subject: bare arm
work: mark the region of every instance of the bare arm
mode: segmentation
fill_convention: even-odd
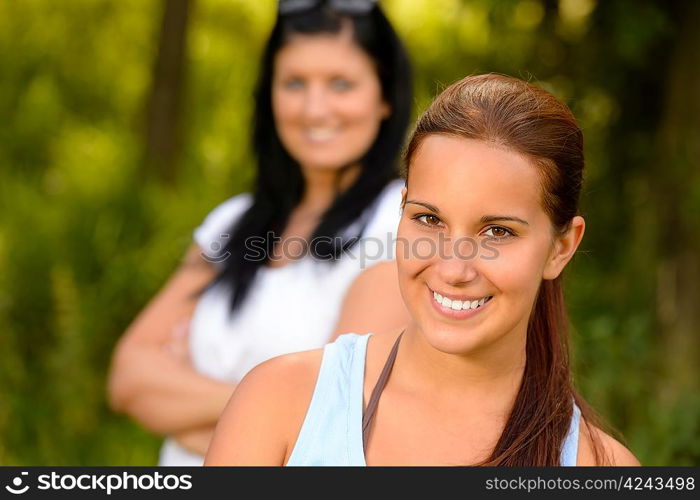
[[[203,456],[205,456],[213,435],[215,427],[214,425],[209,425],[201,428],[194,428],[174,435],[173,437],[180,446],[193,453]]]
[[[395,261],[388,261],[379,263],[364,271],[357,277],[349,289],[344,300],[336,327],[331,342],[339,335],[348,332],[360,333],[388,331],[409,322],[409,315],[403,303],[398,284],[398,275]]]
[[[292,450],[312,396],[323,350],[317,350],[295,353],[271,359],[257,366],[246,375],[238,386],[219,421],[206,457],[205,465],[262,465],[279,466],[284,464]]]
[[[110,404],[114,410],[127,413],[147,429],[161,434],[172,434],[214,425],[235,386],[211,379],[196,372],[188,361],[166,349],[173,329],[192,315],[196,302],[192,295],[208,284],[214,277],[215,271],[200,255],[199,246],[193,245],[189,250],[181,266],[156,296],[139,315],[121,338],[114,352],[108,380],[108,395]]]

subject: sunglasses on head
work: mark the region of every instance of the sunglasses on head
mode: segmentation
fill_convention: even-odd
[[[325,3],[337,12],[352,15],[361,15],[369,13],[379,0],[279,0],[278,9],[279,15],[285,15],[292,14],[304,11]]]

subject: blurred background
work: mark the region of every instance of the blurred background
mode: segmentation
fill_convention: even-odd
[[[250,187],[253,173],[249,141],[252,90],[262,45],[275,19],[275,0],[239,0],[26,0],[0,3],[0,465],[155,465],[160,439],[107,409],[104,382],[113,346],[127,325],[175,268],[202,217],[219,202]],[[581,252],[567,271],[567,298],[572,316],[575,375],[580,390],[621,435],[644,465],[700,465],[700,29],[700,1],[627,0],[382,0],[382,5],[409,48],[416,70],[415,115],[446,85],[469,73],[498,72],[538,82],[569,104],[586,133],[587,170],[583,209],[588,225]]]

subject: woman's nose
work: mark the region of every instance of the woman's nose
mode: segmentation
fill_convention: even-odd
[[[329,97],[322,87],[316,86],[310,86],[306,93],[304,103],[304,114],[307,119],[315,120],[324,118],[329,114],[330,108]]]
[[[465,238],[447,241],[441,246],[441,252],[438,256],[434,265],[439,279],[445,283],[453,285],[457,285],[474,281],[479,276],[478,267],[478,248],[473,240]]]

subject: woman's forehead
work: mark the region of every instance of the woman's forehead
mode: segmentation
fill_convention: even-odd
[[[275,70],[279,72],[292,71],[310,71],[331,73],[374,70],[374,63],[369,55],[349,37],[341,33],[334,34],[294,35],[289,42],[280,48],[275,57]]]
[[[476,208],[484,211],[505,210],[527,213],[540,209],[541,185],[537,167],[524,156],[499,146],[484,141],[440,134],[433,134],[424,138],[411,160],[409,172],[407,199],[422,199],[443,210],[463,211],[467,206],[472,213]]]

